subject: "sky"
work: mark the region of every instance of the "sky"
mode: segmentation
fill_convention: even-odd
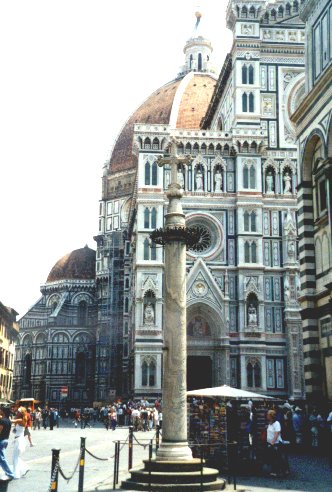
[[[183,46],[194,30],[196,5],[200,5],[205,29],[214,47],[213,62],[219,70],[232,43],[232,33],[226,29],[225,14],[228,0],[143,0],[0,0],[0,133],[0,302],[17,310],[20,318],[40,297],[40,290],[54,264],[64,255],[86,245],[95,249],[93,237],[97,233],[98,219],[98,203],[101,197],[101,180],[103,163],[108,160],[115,140],[127,118],[152,92],[175,77],[184,61]]]

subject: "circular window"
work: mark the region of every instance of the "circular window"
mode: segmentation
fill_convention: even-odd
[[[195,214],[191,214],[185,218],[187,227],[192,227],[198,229],[200,234],[200,239],[194,248],[188,250],[187,254],[191,257],[203,256],[212,259],[222,250],[223,242],[223,232],[221,224],[215,217],[205,214]]]

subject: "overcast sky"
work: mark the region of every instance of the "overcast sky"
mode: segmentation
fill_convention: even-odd
[[[98,224],[98,202],[101,196],[101,179],[103,163],[108,159],[115,139],[126,119],[149,94],[175,77],[184,61],[183,46],[192,33],[195,22],[194,13],[199,2],[194,0],[0,0],[0,61],[1,65],[0,92],[0,213],[1,225],[0,256],[0,301],[18,311],[21,317],[40,296],[40,285],[44,283],[51,268],[63,255],[86,244],[95,249],[94,237]],[[225,12],[228,0],[202,0],[200,4],[206,29],[214,47],[214,63],[220,69],[231,44],[232,36],[225,26]]]

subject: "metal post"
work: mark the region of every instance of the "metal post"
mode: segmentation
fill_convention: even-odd
[[[153,441],[151,440],[149,444],[149,492],[151,491],[151,467],[152,451]]]
[[[117,441],[117,462],[116,479],[116,484],[118,484],[119,474],[119,469],[120,453],[120,441]]]
[[[80,454],[79,473],[79,479],[78,492],[83,492],[84,475],[85,455],[85,442],[86,438],[85,437],[81,437],[80,450]]]
[[[117,462],[118,456],[117,451],[118,445],[118,441],[115,441],[114,461],[113,479],[113,490],[117,489],[116,488],[117,478]]]
[[[57,492],[58,488],[58,477],[59,459],[60,449],[52,449],[52,455],[51,476],[51,490]]]
[[[128,470],[130,470],[132,468],[133,464],[133,426],[129,426],[129,431],[128,450]]]
[[[156,427],[156,451],[158,450],[160,443],[160,427],[158,424]]]

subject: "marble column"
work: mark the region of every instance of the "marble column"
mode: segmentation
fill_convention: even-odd
[[[188,445],[187,434],[187,395],[186,374],[187,354],[186,331],[186,246],[184,240],[177,238],[171,239],[173,234],[169,233],[165,246],[165,306],[163,370],[163,429],[162,443],[157,453],[157,460],[172,461],[192,460],[192,453]],[[181,200],[183,192],[177,183],[175,174],[177,165],[177,159],[173,157],[172,161],[172,181],[167,193],[169,203],[166,216],[165,229],[185,228],[185,216],[182,209]]]

